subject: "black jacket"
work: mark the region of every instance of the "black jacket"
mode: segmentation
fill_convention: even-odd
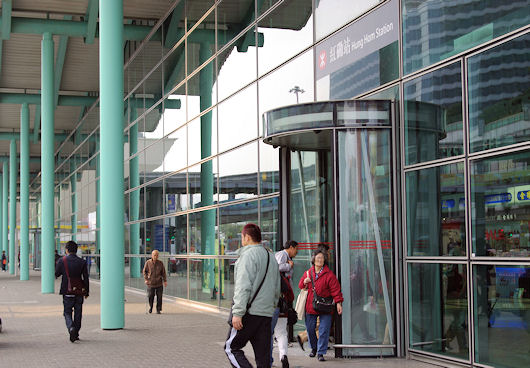
[[[86,260],[82,259],[78,257],[74,254],[69,254],[67,257],[69,275],[71,279],[75,278],[82,279],[86,288],[87,292],[86,296],[90,295],[89,294],[89,280]],[[61,257],[56,263],[56,267],[55,274],[56,278],[62,275],[62,280],[60,290],[60,295],[65,295],[67,291],[67,285],[68,283],[63,261],[65,257]]]

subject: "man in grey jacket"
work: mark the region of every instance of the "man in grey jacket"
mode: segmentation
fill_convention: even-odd
[[[270,368],[271,321],[280,293],[280,276],[277,262],[274,256],[268,249],[261,245],[261,230],[256,224],[246,224],[242,231],[242,247],[238,251],[239,258],[235,264],[235,281],[232,311],[232,323],[225,346],[225,352],[232,366],[244,368],[252,367],[242,349],[250,341],[254,350],[256,363],[258,368]]]

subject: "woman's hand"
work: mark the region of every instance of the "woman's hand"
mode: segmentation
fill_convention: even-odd
[[[341,303],[337,303],[336,308],[337,306],[337,312],[340,316],[342,313],[342,305]]]
[[[304,285],[305,285],[307,286],[310,282],[311,284],[311,279],[308,277],[307,276],[305,280],[304,278]]]

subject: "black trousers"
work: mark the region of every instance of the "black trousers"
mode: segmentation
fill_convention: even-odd
[[[69,296],[63,295],[63,306],[64,310],[63,315],[64,315],[67,329],[69,331],[71,327],[75,328],[78,333],[81,327],[82,314],[82,310],[84,298],[83,296]]]
[[[156,310],[161,312],[162,308],[162,302],[163,286],[159,286],[161,287],[151,288],[153,287],[148,287],[148,297],[150,309],[154,308],[153,307],[154,297],[156,292],[157,300]]]
[[[271,343],[271,323],[272,317],[265,317],[246,314],[242,319],[243,328],[239,331],[231,327],[225,345],[225,352],[232,366],[232,367],[251,368],[252,366],[242,350],[249,340],[254,350],[255,360],[258,368],[270,368],[271,364],[271,355],[270,351]]]

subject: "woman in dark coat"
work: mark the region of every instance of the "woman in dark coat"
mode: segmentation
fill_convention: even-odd
[[[299,289],[308,289],[308,294],[305,309],[305,322],[310,344],[312,350],[309,356],[313,357],[318,354],[318,360],[325,361],[324,356],[327,352],[329,335],[332,322],[332,313],[319,313],[313,309],[313,289],[312,280],[313,278],[315,291],[319,297],[333,297],[338,314],[342,314],[342,306],[343,298],[339,282],[334,274],[327,265],[327,255],[322,249],[318,249],[313,252],[311,263],[314,265],[304,273],[299,282]],[[317,340],[316,331],[317,317],[320,321],[319,328],[319,336]]]

